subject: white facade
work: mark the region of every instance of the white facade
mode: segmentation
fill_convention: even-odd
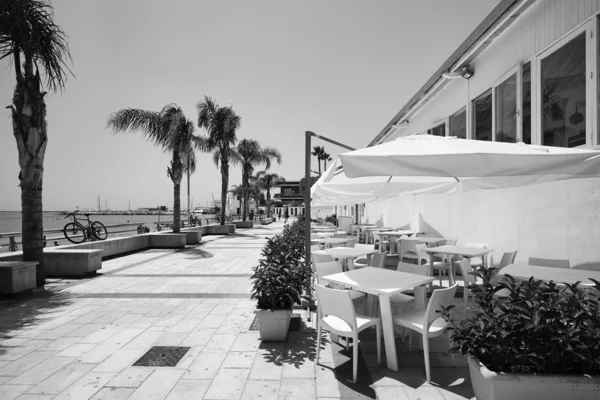
[[[497,262],[503,252],[518,250],[517,261],[527,261],[529,257],[569,259],[572,267],[596,265],[600,270],[600,178],[557,182],[525,188],[481,191],[448,195],[406,196],[366,205],[364,220],[371,222],[381,220],[385,226],[406,226],[418,219],[421,231],[435,233],[464,242],[486,243],[495,250],[494,257]],[[515,76],[517,92],[516,139],[522,140],[523,94],[523,66],[528,62],[531,69],[531,144],[545,144],[542,135],[541,65],[546,58],[576,37],[585,37],[585,100],[570,103],[563,108],[573,124],[565,117],[561,128],[566,142],[569,130],[577,128],[585,147],[598,146],[598,100],[597,75],[599,71],[597,15],[600,11],[600,0],[539,0],[534,2],[478,56],[470,64],[475,74],[468,80],[462,78],[449,80],[443,88],[425,101],[423,106],[405,117],[409,122],[385,137],[385,142],[401,135],[423,133],[437,125],[444,124],[448,136],[450,116],[462,108],[466,108],[466,137],[474,138],[473,101],[491,89],[493,93],[492,137],[496,139],[499,125],[495,87],[510,77]],[[577,112],[585,116],[585,122],[574,124],[578,119],[571,117]],[[552,135],[562,135],[555,127]]]

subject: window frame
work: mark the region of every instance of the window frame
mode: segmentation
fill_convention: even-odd
[[[532,126],[532,143],[534,143],[534,135],[536,144],[543,145],[542,121],[541,108],[542,101],[541,88],[541,64],[543,60],[557,51],[576,37],[585,32],[586,46],[586,59],[585,63],[586,69],[585,73],[586,79],[585,94],[586,104],[585,108],[586,122],[585,126],[586,132],[586,143],[572,148],[585,148],[597,145],[598,141],[597,135],[592,134],[597,131],[598,123],[597,118],[598,86],[596,82],[596,77],[598,73],[598,62],[596,57],[598,45],[597,31],[598,19],[598,14],[595,15],[573,29],[535,55],[532,61],[532,120],[536,120]],[[535,72],[533,68],[535,64]]]
[[[447,123],[448,127],[446,136],[450,136],[452,127],[450,122],[452,117],[462,112],[466,113],[465,114],[465,140],[469,139],[468,126],[468,115],[467,106],[465,105],[447,117]]]
[[[496,125],[496,108],[497,98],[496,89],[513,75],[517,76],[516,77],[516,142],[522,141],[522,112],[521,114],[522,106],[522,67],[523,63],[520,63],[512,68],[500,78],[495,81],[491,88],[492,92],[492,141],[496,141],[497,126]]]
[[[448,137],[448,130],[449,126],[448,121],[449,123],[449,119],[447,116],[445,119],[439,120],[430,126],[425,132],[427,134],[432,135],[431,131],[441,125],[444,125],[444,137]]]
[[[491,104],[492,112],[492,119],[491,134],[492,136],[490,141],[494,141],[495,134],[494,129],[494,100],[493,87],[491,87],[486,89],[479,94],[470,101],[470,119],[470,140],[478,140],[476,137],[476,115],[475,102],[488,95],[491,95],[492,105]]]

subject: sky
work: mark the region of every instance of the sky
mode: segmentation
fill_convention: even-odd
[[[191,120],[197,121],[196,104],[209,95],[222,106],[231,106],[243,120],[236,136],[258,140],[263,145],[280,149],[283,164],[274,164],[270,170],[290,180],[299,180],[304,174],[304,132],[309,130],[355,148],[365,147],[371,141],[495,5],[498,0],[336,0],[270,1],[128,0],[54,0],[55,20],[67,34],[73,63],[65,91],[47,95],[48,144],[44,165],[43,209],[49,211],[96,208],[98,198],[113,211],[173,204],[173,184],[166,172],[171,156],[144,140],[140,133],[112,133],[105,125],[111,113],[127,107],[158,111],[168,103],[177,103]],[[9,109],[15,82],[14,69],[6,59],[0,63],[0,211],[20,210],[17,151]],[[197,153],[198,167],[190,182],[193,206],[204,206],[221,197],[221,175],[208,153]],[[346,150],[313,138],[313,145],[322,145],[333,158]],[[241,183],[241,170],[234,166],[230,172],[230,185]],[[182,182],[182,208],[186,208],[186,182]],[[319,170],[315,159],[311,170]],[[205,135],[198,127],[195,134]]]

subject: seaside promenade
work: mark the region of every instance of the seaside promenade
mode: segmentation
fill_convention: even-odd
[[[252,267],[256,265],[266,238],[280,232],[283,223],[277,222],[271,225],[242,230],[233,235],[204,237],[202,244],[179,250],[157,249],[144,251],[103,262],[102,275],[82,280],[50,280],[45,290],[26,298],[0,300],[0,399],[72,400],[253,399],[371,398],[390,399],[460,399],[473,397],[468,371],[461,357],[457,357],[458,367],[452,367],[449,356],[443,352],[444,342],[433,342],[440,350],[432,355],[432,374],[435,384],[426,385],[422,351],[410,351],[398,340],[400,372],[391,371],[376,362],[374,333],[368,332],[361,336],[358,384],[351,383],[352,364],[351,355],[338,345],[323,339],[320,364],[315,364],[315,321],[308,322],[305,310],[294,310],[297,315],[287,341],[283,343],[262,343],[253,323],[255,303],[250,298]],[[175,367],[133,366],[153,346],[190,347]]]

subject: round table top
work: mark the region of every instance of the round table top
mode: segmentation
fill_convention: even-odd
[[[351,240],[351,238],[350,237],[346,238],[335,238],[331,237],[329,238],[325,238],[319,239],[320,244],[321,243],[330,244],[340,244],[345,243],[349,240]]]
[[[399,230],[397,231],[386,231],[382,232],[383,235],[388,236],[397,236],[412,235],[415,233],[409,230]]]

